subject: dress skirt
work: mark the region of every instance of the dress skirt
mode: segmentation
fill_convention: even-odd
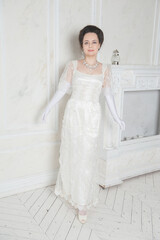
[[[77,99],[73,96],[67,102],[62,122],[61,138],[60,153],[59,162],[60,166],[57,178],[55,189],[55,193],[57,196],[59,195],[67,200],[73,207],[81,209],[81,206],[85,205],[88,210],[93,206],[96,207],[99,199],[99,190],[100,188],[98,182],[99,165],[98,158],[98,139],[100,126],[101,116],[101,106],[99,102],[90,101],[86,99],[84,100]]]

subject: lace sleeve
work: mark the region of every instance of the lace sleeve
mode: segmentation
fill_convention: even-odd
[[[74,70],[72,61],[69,61],[66,65],[60,77],[58,85],[57,90],[61,90],[65,87],[66,83],[67,82],[71,84],[69,89],[68,89],[66,93],[69,94],[71,94],[72,90],[72,84],[73,70]]]
[[[107,87],[105,88],[110,87],[111,87],[112,76],[110,66],[109,68],[108,64],[104,72],[104,78],[102,87],[104,88]]]

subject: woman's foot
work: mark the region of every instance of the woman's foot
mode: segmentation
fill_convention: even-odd
[[[81,223],[85,223],[87,219],[87,210],[78,210],[78,218]]]

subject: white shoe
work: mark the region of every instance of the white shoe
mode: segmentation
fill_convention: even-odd
[[[78,210],[78,218],[81,223],[85,223],[87,219],[87,211],[85,210],[80,210],[82,211]]]

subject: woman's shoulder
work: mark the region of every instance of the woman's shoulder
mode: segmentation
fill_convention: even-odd
[[[77,60],[73,59],[72,60],[68,60],[66,63],[66,69],[72,69],[74,71],[76,68]]]
[[[76,60],[68,60],[65,65],[66,68],[69,68],[74,69],[75,68]]]
[[[102,66],[102,68],[103,74],[110,69],[110,64],[109,64],[105,62],[101,62]]]
[[[110,66],[111,65],[105,62],[100,62],[102,65],[108,67],[106,66]]]
[[[70,64],[72,63],[73,64],[77,62],[79,60],[73,59],[70,60],[69,59],[67,63]]]
[[[75,67],[77,63],[77,60],[73,59],[69,60],[68,60],[66,64],[66,65],[70,66]]]

